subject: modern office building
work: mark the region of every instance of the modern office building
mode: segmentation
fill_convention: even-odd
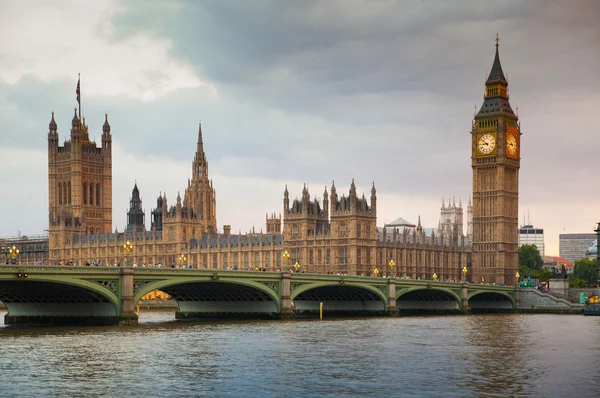
[[[519,229],[519,247],[528,244],[528,245],[535,244],[539,252],[541,257],[545,257],[544,240],[544,230],[540,228],[536,228],[532,225],[522,225]]]
[[[575,262],[586,257],[586,251],[593,243],[596,239],[596,234],[592,233],[581,233],[577,234],[559,234],[559,253],[560,257],[564,257],[566,260]]]

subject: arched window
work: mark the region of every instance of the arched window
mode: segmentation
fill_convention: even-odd
[[[62,205],[63,203],[63,188],[62,183],[58,183],[58,193],[59,205]]]
[[[71,204],[71,184],[70,180],[67,184],[68,196],[67,194],[68,204]]]
[[[99,206],[101,205],[101,194],[100,185],[98,182],[96,185],[96,205]]]
[[[89,185],[89,204],[92,205],[94,204],[94,185],[95,184],[91,183]]]
[[[83,190],[82,194],[83,198],[83,203],[84,205],[87,204],[87,183],[84,183],[83,186]]]
[[[67,184],[65,181],[63,184],[63,189],[62,187],[63,193],[63,204],[67,204],[68,203],[67,188]]]

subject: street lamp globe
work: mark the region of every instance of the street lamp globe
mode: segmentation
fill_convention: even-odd
[[[435,273],[434,272],[432,276],[433,280],[437,280],[437,274]]]

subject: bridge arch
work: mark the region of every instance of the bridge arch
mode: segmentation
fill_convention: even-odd
[[[17,279],[18,276],[0,277],[0,300],[8,309],[7,317],[51,317],[58,320],[62,318],[113,317],[120,316],[121,306],[120,298],[114,293],[118,291],[118,280],[111,280],[114,292],[98,281],[75,278],[66,279],[58,275],[29,274],[26,279]]]
[[[385,293],[376,286],[347,282],[342,284],[338,281],[336,282],[322,282],[301,284],[294,289],[291,293],[291,299],[294,303],[294,309],[297,311],[318,311],[320,307],[320,302],[324,303],[323,311],[383,311],[387,309],[387,297]]]
[[[468,295],[468,304],[470,308],[476,311],[477,309],[494,310],[499,309],[503,310],[516,308],[516,302],[515,298],[506,292],[496,291],[492,292],[488,291],[471,291]]]
[[[417,286],[398,289],[396,293],[396,307],[401,310],[450,311],[459,310],[461,307],[461,298],[457,293],[450,289],[442,287],[436,287]]]
[[[179,277],[164,279],[148,282],[136,290],[134,294],[134,306],[145,295],[154,290],[159,290],[168,294],[176,300],[181,313],[279,313],[281,306],[278,291],[262,283],[249,280],[231,279],[222,277],[216,281],[212,276],[194,277]]]

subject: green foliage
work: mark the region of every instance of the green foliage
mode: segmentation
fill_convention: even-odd
[[[553,277],[552,272],[546,268],[538,269],[534,269],[524,266],[519,266],[519,273],[521,278],[525,278],[530,275],[533,278],[537,278],[541,281],[546,282]]]
[[[582,288],[587,286],[588,284],[586,280],[582,279],[573,279],[569,278],[569,287],[578,288]]]
[[[583,259],[575,262],[574,271],[569,277],[570,285],[573,284],[577,280],[582,280],[589,286],[596,284],[598,279],[598,268],[596,260],[592,259]],[[578,287],[577,285],[572,287]]]
[[[543,260],[538,250],[536,245],[532,244],[522,245],[519,249],[519,265],[524,266],[531,269],[537,270],[541,270],[543,267]]]

